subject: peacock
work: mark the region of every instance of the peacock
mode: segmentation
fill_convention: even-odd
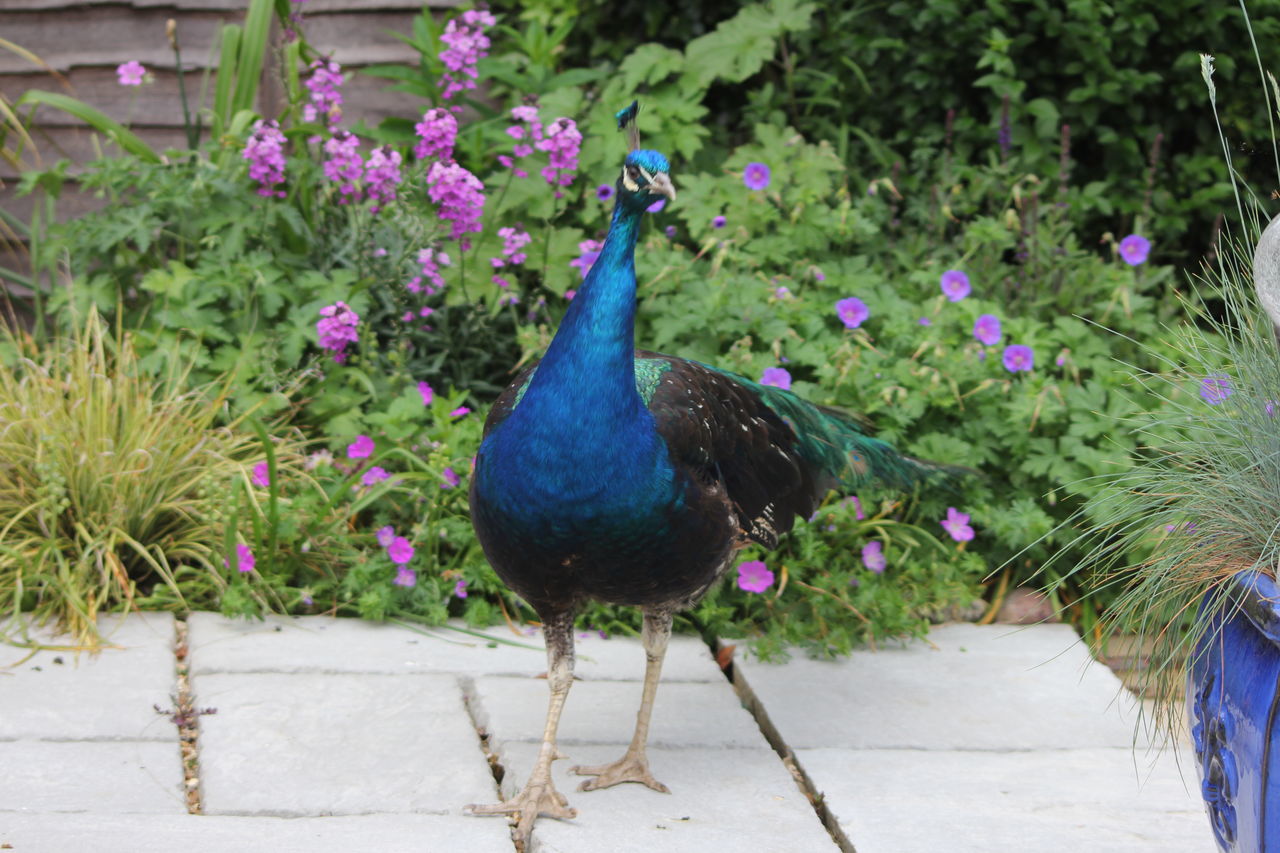
[[[867,423],[851,414],[808,403],[790,392],[700,363],[633,347],[637,283],[633,258],[643,214],[659,198],[676,199],[668,161],[660,152],[639,148],[635,103],[618,114],[619,128],[629,130],[629,149],[616,184],[616,201],[605,243],[542,359],[519,374],[491,408],[475,463],[469,502],[478,539],[496,572],[541,618],[547,652],[550,699],[542,744],[530,778],[516,797],[497,804],[468,806],[474,814],[515,816],[517,843],[526,844],[538,815],[572,819],[577,814],[553,783],[550,764],[561,756],[556,745],[558,722],[574,677],[574,612],[588,599],[640,607],[646,670],[634,736],[624,755],[612,764],[571,768],[587,777],[580,792],[633,781],[664,793],[669,790],[651,774],[646,755],[647,732],[674,613],[693,605],[726,571],[736,551],[753,542],[771,549],[798,517],[808,518],[831,487],[856,488],[873,481],[906,490],[938,473],[951,477],[956,469],[907,456],[870,435]]]

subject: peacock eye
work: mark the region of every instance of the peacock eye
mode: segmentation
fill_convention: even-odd
[[[640,171],[636,166],[627,165],[626,170],[627,176],[630,180],[638,182],[640,175]]]

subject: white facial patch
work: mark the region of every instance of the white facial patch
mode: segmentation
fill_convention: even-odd
[[[622,180],[624,188],[632,192],[638,191],[639,185],[628,176],[627,170],[624,166],[622,173]]]

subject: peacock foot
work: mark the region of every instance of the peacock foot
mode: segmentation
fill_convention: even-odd
[[[512,798],[496,804],[488,805],[470,804],[466,808],[473,815],[509,815],[517,819],[512,835],[520,850],[526,850],[535,819],[540,816],[564,819],[571,819],[577,816],[577,810],[568,806],[566,797],[556,790],[550,779],[538,782],[531,778],[519,794]]]
[[[642,755],[628,751],[622,758],[609,764],[593,766],[574,766],[570,770],[579,775],[592,776],[596,777],[582,782],[578,791],[589,791],[612,786],[624,782],[636,782],[662,793],[669,793],[667,786],[655,779],[649,769],[646,758]]]

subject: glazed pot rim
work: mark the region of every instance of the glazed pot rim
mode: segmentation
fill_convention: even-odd
[[[1235,573],[1229,578],[1224,590],[1231,603],[1245,615],[1258,631],[1263,634],[1274,644],[1280,645],[1280,586],[1275,579],[1254,568]]]

